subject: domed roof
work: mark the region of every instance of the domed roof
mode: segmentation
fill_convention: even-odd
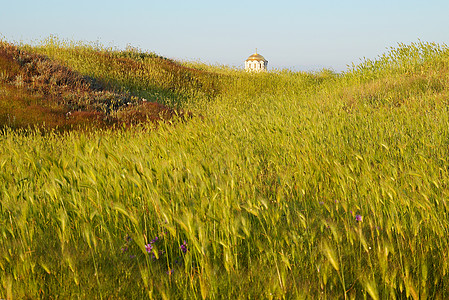
[[[246,61],[266,61],[266,59],[261,55],[256,52],[256,53],[252,55],[249,57],[248,58]]]

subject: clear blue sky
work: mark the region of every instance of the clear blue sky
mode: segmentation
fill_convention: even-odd
[[[297,70],[316,70],[322,68],[344,71],[347,65],[360,62],[363,57],[375,58],[400,42],[409,43],[419,40],[449,44],[449,0],[321,0],[295,1],[279,0],[273,1],[233,0],[219,1],[121,0],[75,0],[0,0],[0,34],[9,41],[30,42],[45,38],[52,34],[62,39],[80,40],[90,42],[99,41],[102,45],[123,48],[128,44],[168,57],[183,60],[198,60],[208,63],[242,67],[245,59],[254,52],[256,48],[269,62],[269,68],[291,68]]]

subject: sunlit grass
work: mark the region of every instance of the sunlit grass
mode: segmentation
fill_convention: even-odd
[[[449,57],[447,47],[423,43],[401,45],[375,62],[366,62],[341,75],[326,71],[315,73],[271,72],[263,74],[249,74],[237,70],[197,73],[208,86],[219,87],[215,93],[205,88],[196,93],[196,82],[178,89],[172,79],[164,79],[162,90],[172,82],[176,96],[167,92],[163,101],[194,110],[197,114],[187,121],[160,123],[157,130],[146,130],[145,126],[125,130],[55,133],[21,132],[6,130],[0,136],[0,250],[0,298],[145,298],[225,298],[392,299],[415,298],[446,299],[449,295],[448,237],[449,153],[448,71]],[[160,100],[151,84],[139,81],[150,75],[152,56],[130,56],[130,61],[141,61],[142,74],[132,72],[112,63],[117,54],[99,53],[87,47],[77,60],[78,47],[54,48],[44,45],[34,49],[63,61],[75,69],[137,94]]]

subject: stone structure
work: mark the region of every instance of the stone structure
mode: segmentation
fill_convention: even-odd
[[[254,71],[258,72],[267,70],[267,66],[268,62],[263,56],[257,53],[257,49],[256,48],[256,53],[250,56],[245,62],[245,70],[248,71]]]

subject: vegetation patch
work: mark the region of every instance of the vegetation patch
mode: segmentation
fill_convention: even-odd
[[[41,54],[30,53],[3,41],[0,45],[1,84],[2,90],[0,94],[1,107],[0,118],[2,127],[21,128],[31,127],[67,129],[85,127],[105,128],[120,124],[135,124],[149,120],[154,121],[172,118],[176,111],[161,104],[147,102],[147,100],[130,94],[126,92],[118,92],[102,83],[99,79],[84,75],[58,63]]]
[[[43,134],[33,129],[19,130],[3,129],[0,141],[0,298],[210,299],[449,299],[449,289],[449,50],[447,46],[421,42],[399,46],[373,61],[367,60],[339,75],[327,69],[317,72],[274,71],[258,74],[228,68],[174,62],[152,54],[133,50],[129,53],[72,43],[66,44],[51,39],[43,44],[2,50],[0,60],[2,74],[0,111],[3,124],[47,122],[71,112],[71,117],[101,122],[151,119],[147,112],[156,111],[159,119],[183,109],[204,116],[175,124],[160,122],[156,131],[151,123],[110,130],[106,128]]]

